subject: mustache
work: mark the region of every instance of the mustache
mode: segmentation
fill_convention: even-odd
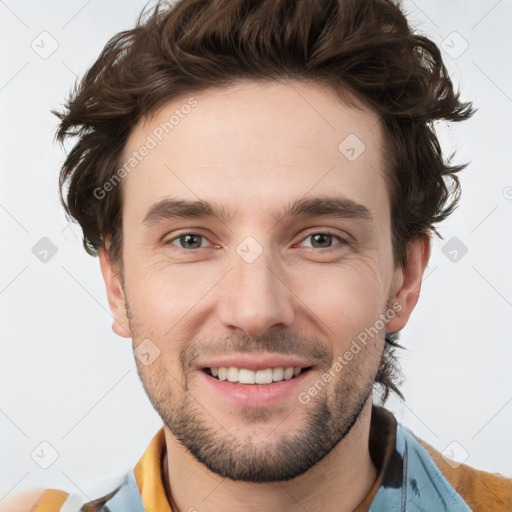
[[[284,355],[295,355],[314,360],[319,367],[330,368],[334,355],[330,346],[314,337],[282,332],[283,333],[266,334],[256,338],[237,333],[233,333],[222,339],[215,340],[209,337],[202,338],[189,342],[182,351],[180,357],[181,367],[185,371],[193,367],[199,357],[214,357],[226,354],[273,353]]]

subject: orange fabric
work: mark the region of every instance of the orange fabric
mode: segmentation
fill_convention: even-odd
[[[455,468],[446,462],[440,453],[423,440],[417,439],[427,450],[436,465],[450,484],[474,512],[512,512],[512,479],[503,477],[502,475],[490,473],[478,470],[464,464]]]
[[[141,458],[134,468],[134,473],[144,506],[147,512],[172,512],[170,505],[167,499],[163,481],[162,466],[162,461],[166,448],[164,431],[163,426],[155,435]]]
[[[46,489],[31,510],[31,512],[58,512],[70,494],[62,490],[52,489]]]

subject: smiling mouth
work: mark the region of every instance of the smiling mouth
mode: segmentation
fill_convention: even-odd
[[[226,381],[235,384],[248,385],[252,385],[256,384],[261,385],[270,384],[287,380],[291,380],[310,370],[312,366],[303,368],[297,367],[283,367],[269,368],[255,371],[244,368],[228,367],[208,368],[204,368],[203,371],[216,380]]]

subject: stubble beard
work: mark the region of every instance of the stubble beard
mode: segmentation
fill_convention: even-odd
[[[353,359],[330,384],[335,386],[331,398],[327,393],[328,386],[317,394],[307,405],[297,401],[295,405],[303,410],[303,425],[290,434],[277,434],[267,442],[255,442],[250,432],[243,441],[222,427],[222,417],[216,418],[209,405],[202,403],[200,395],[189,383],[192,370],[187,373],[184,367],[185,382],[183,386],[163,365],[145,366],[137,360],[137,371],[148,397],[164,424],[189,453],[212,472],[230,480],[260,483],[266,483],[287,481],[305,473],[334,449],[349,433],[357,422],[372,393],[379,364],[373,364],[370,374],[365,370],[366,376],[362,373],[359,365]],[[264,409],[256,410],[247,408],[239,411],[241,426],[246,430],[257,429],[273,415]],[[143,339],[136,334],[134,317],[130,312],[129,318],[135,346]],[[364,355],[357,355],[362,362]],[[281,421],[286,421],[287,413]],[[277,422],[275,430],[280,426]]]

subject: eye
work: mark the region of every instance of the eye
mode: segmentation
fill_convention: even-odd
[[[309,247],[313,249],[322,249],[326,252],[335,249],[337,245],[341,246],[348,245],[347,241],[338,235],[327,232],[316,232],[310,234],[302,240],[302,243],[311,238],[311,244]],[[165,245],[174,245],[183,250],[192,250],[206,247],[203,242],[207,242],[208,240],[205,236],[194,233],[183,233],[165,242]],[[338,239],[339,243],[333,245],[334,239]]]
[[[311,238],[312,242],[309,247],[316,249],[323,249],[330,250],[336,247],[332,245],[333,239],[338,239],[341,243],[336,245],[342,246],[349,245],[347,241],[338,235],[332,233],[326,232],[317,232],[315,233],[310,233],[307,237],[303,239],[303,242]]]
[[[179,248],[187,250],[188,249],[197,249],[203,247],[202,242],[208,240],[204,236],[193,233],[183,233],[178,236],[171,239],[164,243],[167,245],[177,245]]]

